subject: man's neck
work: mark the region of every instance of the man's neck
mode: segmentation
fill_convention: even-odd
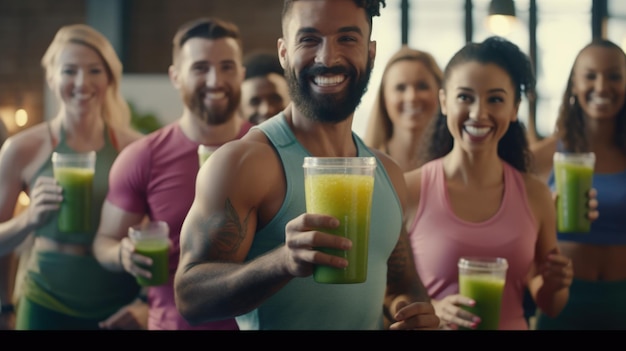
[[[208,124],[190,113],[184,113],[179,120],[179,124],[186,137],[195,142],[206,145],[220,145],[236,138],[239,133],[241,126],[245,121],[236,114],[233,114],[227,121],[221,124],[217,125]]]
[[[325,123],[314,120],[305,116],[292,104],[290,109],[285,110],[287,122],[298,140],[313,156],[326,157],[351,157],[357,155],[356,145],[352,137],[352,126],[353,114],[340,123]]]

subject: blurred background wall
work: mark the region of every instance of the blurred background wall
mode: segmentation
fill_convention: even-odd
[[[177,28],[184,22],[198,17],[217,16],[246,26],[242,30],[243,41],[246,52],[263,49],[276,50],[276,40],[280,35],[280,14],[283,1],[277,0],[0,0],[0,118],[5,121],[11,133],[40,122],[56,113],[56,105],[46,85],[40,60],[57,30],[63,25],[75,23],[87,23],[97,28],[110,39],[123,62],[125,74],[121,91],[132,104],[137,113],[154,115],[164,123],[177,118],[182,110],[177,91],[171,85],[167,76],[167,70],[171,60],[171,42]],[[20,110],[25,110],[27,118],[25,123],[21,116]]]
[[[167,71],[171,58],[171,40],[179,24],[198,17],[214,16],[233,21],[241,28],[245,54],[257,50],[276,50],[276,40],[281,35],[280,18],[283,0],[0,0],[0,117],[6,124],[11,134],[45,120],[57,111],[46,85],[40,59],[58,29],[65,24],[86,23],[97,28],[111,40],[124,64],[125,74],[121,89],[136,113],[141,116],[153,117],[163,124],[178,117],[182,108],[178,94],[169,81]],[[403,44],[431,52],[442,67],[456,50],[469,41],[480,41],[490,35],[499,34],[518,44],[534,61],[538,81],[537,97],[532,101],[525,101],[520,110],[520,120],[528,125],[531,135],[539,138],[552,132],[560,99],[575,53],[594,37],[605,37],[623,45],[626,41],[626,0],[386,0],[387,5],[374,20],[373,39],[377,41],[377,57],[369,88],[355,114],[354,131],[362,134],[387,59]],[[489,9],[493,2],[511,2],[516,10],[514,20],[494,26],[489,20]]]

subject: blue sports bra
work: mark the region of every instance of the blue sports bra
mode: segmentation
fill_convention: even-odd
[[[604,174],[594,174],[593,179],[593,186],[597,191],[598,208],[599,216],[596,220],[591,223],[591,229],[590,233],[558,233],[558,240],[601,245],[626,245],[626,170],[618,173]],[[548,181],[550,188],[554,191],[555,187],[554,178],[554,171],[552,171]]]

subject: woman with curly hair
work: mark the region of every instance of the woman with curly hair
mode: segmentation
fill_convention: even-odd
[[[556,212],[550,190],[546,184],[529,172],[530,154],[524,126],[518,121],[518,110],[522,95],[534,91],[535,79],[530,61],[513,43],[498,37],[491,37],[480,43],[469,43],[454,55],[444,71],[443,87],[439,94],[441,114],[433,120],[425,136],[424,165],[405,174],[408,192],[407,219],[409,236],[417,270],[427,290],[444,329],[480,328],[481,318],[465,309],[477,303],[469,297],[459,294],[457,261],[464,256],[488,256],[505,258],[508,263],[498,329],[523,330],[530,328],[524,316],[523,302],[524,288],[528,288],[538,306],[551,316],[557,315],[568,300],[568,291],[573,273],[569,258],[560,254],[556,237]]]

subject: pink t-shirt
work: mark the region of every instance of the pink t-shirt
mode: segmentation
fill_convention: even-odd
[[[462,256],[494,256],[506,258],[509,264],[503,296],[499,330],[520,330],[529,329],[524,317],[523,298],[526,277],[533,261],[538,233],[538,226],[529,206],[522,174],[503,160],[505,189],[500,209],[492,218],[481,223],[475,223],[464,221],[455,215],[450,204],[443,169],[442,158],[428,163],[422,167],[421,191],[420,200],[414,221],[409,229],[409,236],[417,270],[431,297],[438,300],[448,295],[458,293],[458,274],[457,261]],[[476,198],[476,206],[481,206],[481,198]]]
[[[198,143],[189,140],[183,133],[177,121],[144,137],[129,145],[120,153],[111,169],[109,177],[109,190],[107,196],[109,202],[128,212],[147,214],[151,220],[162,220],[169,224],[172,246],[169,257],[170,277],[168,284],[149,288],[148,299],[150,306],[148,328],[154,330],[238,330],[235,319],[213,322],[191,327],[179,313],[176,307],[174,298],[173,279],[178,264],[180,251],[179,238],[181,227],[194,198],[196,177],[199,167],[197,151]],[[251,124],[245,122],[237,138],[241,138],[250,128]]]

